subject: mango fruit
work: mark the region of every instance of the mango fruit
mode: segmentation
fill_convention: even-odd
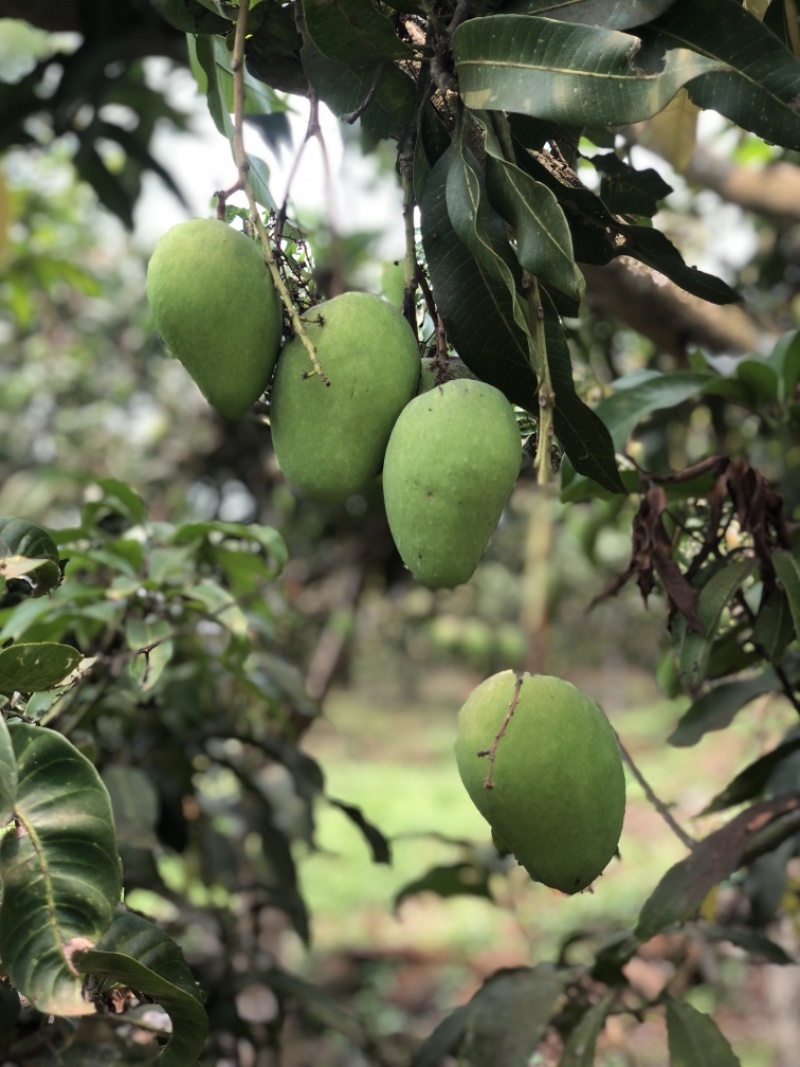
[[[436,356],[427,356],[422,359],[420,379],[417,391],[418,394],[429,391],[436,385],[450,380],[464,378],[476,380],[476,376],[458,356],[448,358],[446,368],[443,376],[440,364]]]
[[[399,310],[377,296],[356,292],[342,294],[305,312],[302,319],[329,386],[312,369],[309,353],[297,336],[286,342],[278,359],[271,393],[270,416],[273,443],[278,464],[289,482],[313,498],[336,504],[365,489],[379,471],[393,424],[416,389],[420,371],[419,351],[413,332]]]
[[[454,588],[470,579],[492,536],[519,473],[521,458],[520,435],[511,405],[500,391],[478,380],[457,379],[435,387],[413,399],[402,412],[391,433],[384,462],[383,485],[387,517],[396,546],[406,566],[420,581],[433,588]]]
[[[222,415],[231,419],[240,416],[262,395],[273,373],[280,345],[282,324],[281,305],[258,243],[217,219],[196,219],[175,225],[158,241],[147,270],[147,296],[155,324],[168,349],[180,360],[210,404]]]
[[[534,880],[571,895],[587,887],[600,875],[617,850],[625,809],[625,781],[619,746],[613,728],[597,704],[577,687],[561,679],[545,675],[517,674],[509,670],[490,676],[473,691],[459,712],[455,753],[459,774],[470,797],[489,825],[499,850],[511,852]]]

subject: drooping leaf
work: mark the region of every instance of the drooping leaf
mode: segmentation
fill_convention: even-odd
[[[360,120],[365,129],[376,139],[395,138],[400,140],[405,138],[414,115],[416,92],[413,81],[392,63],[387,63],[378,71],[378,61],[374,62],[371,68],[355,68],[341,61],[329,58],[317,50],[312,43],[306,42],[301,51],[303,67],[310,83],[319,97],[339,117],[351,114],[364,104],[374,87],[374,95],[361,115]]]
[[[563,23],[535,17],[496,14],[489,17],[472,19],[461,24],[453,35],[453,50],[461,97],[469,108],[518,112],[576,127],[622,125],[643,121],[660,111],[685,84],[705,73],[725,69],[725,64],[684,48],[665,49],[655,42],[648,45],[637,37],[611,29]]]
[[[536,380],[529,363],[526,336],[514,323],[511,296],[505,285],[481,267],[457,236],[448,213],[446,194],[447,178],[455,157],[454,149],[449,149],[439,157],[428,178],[421,206],[421,230],[434,298],[447,330],[448,336],[460,356],[470,369],[483,380],[501,390],[511,402],[530,411],[536,395]]]
[[[74,963],[81,972],[114,983],[120,983],[155,1001],[170,1015],[173,1033],[154,1061],[162,1067],[190,1067],[196,1063],[208,1033],[208,1019],[202,1004],[197,986],[178,946],[156,926],[133,912],[119,910],[104,935],[93,949],[75,952]]]
[[[548,367],[555,398],[554,421],[556,433],[573,466],[580,474],[593,480],[612,493],[625,492],[616,464],[614,446],[610,433],[601,418],[578,397],[574,385],[569,350],[559,317],[551,302],[545,297],[543,301],[545,313],[545,331]]]
[[[550,1020],[567,980],[565,973],[548,964],[540,964],[534,967],[502,970],[489,977],[473,999],[474,1009],[468,1019],[462,1050],[470,1067],[526,1067]]]
[[[370,3],[363,0],[303,0],[303,12],[309,37],[318,51],[330,59],[336,60],[354,68],[365,66],[373,70],[379,61],[410,58],[409,49],[397,36],[389,19]]]
[[[430,892],[442,898],[458,895],[478,896],[490,900],[494,900],[489,884],[488,871],[480,869],[473,864],[464,862],[446,866],[436,866],[427,871],[419,878],[405,884],[395,896],[393,903],[394,910],[398,909],[404,900],[424,892]]]
[[[659,202],[673,190],[655,169],[636,170],[612,152],[594,155],[591,160],[595,168],[602,176],[600,191],[600,197],[611,212],[621,215],[635,215],[652,217],[659,208]]]
[[[511,300],[512,313],[517,326],[527,339],[529,352],[535,344],[526,301],[521,292],[522,270],[507,239],[504,222],[489,205],[482,173],[474,157],[463,142],[454,146],[454,155],[447,175],[446,192],[447,209],[455,234],[472,255],[482,271],[505,287]]]
[[[651,21],[669,7],[675,0],[512,0],[502,8],[507,13],[534,15],[571,23],[578,23],[619,30],[638,26]]]
[[[779,663],[786,649],[797,633],[789,600],[784,590],[778,587],[773,587],[762,596],[752,635],[753,641],[770,663]]]
[[[80,977],[72,961],[75,950],[93,945],[108,928],[121,893],[121,869],[115,841],[113,817],[108,793],[93,765],[67,739],[52,730],[15,722],[9,728],[19,771],[14,806],[17,828],[0,839],[0,877],[4,891],[0,905],[0,955],[12,983],[44,1013],[67,1016],[89,1014],[95,1009],[82,995]]]
[[[651,27],[653,33],[670,47],[688,48],[718,66],[714,71],[691,81],[688,88],[690,99],[701,108],[715,110],[744,129],[749,130],[768,141],[793,149],[800,149],[800,113],[797,106],[797,83],[800,76],[800,62],[768,28],[734,0],[676,0]]]
[[[737,713],[754,699],[779,688],[779,680],[772,667],[751,678],[721,683],[699,696],[684,714],[667,742],[676,747],[692,746],[701,740],[707,733],[727,728]]]
[[[709,814],[723,810],[752,799],[762,794],[776,768],[788,757],[800,749],[800,738],[796,737],[785,741],[747,766],[719,793],[708,803],[701,814]]]
[[[81,653],[73,647],[52,642],[14,644],[0,651],[0,692],[7,693],[18,691],[29,693],[54,687],[64,680],[77,666],[83,658]]]
[[[703,937],[711,941],[728,942],[746,951],[749,955],[761,958],[767,962],[781,966],[795,965],[796,961],[779,945],[760,931],[751,927],[740,927],[720,926],[704,923],[702,929]]]
[[[594,1067],[596,1042],[604,1027],[606,1018],[616,995],[613,989],[587,1010],[567,1037],[558,1067]]]
[[[361,832],[370,849],[374,863],[385,864],[391,864],[391,847],[389,841],[377,827],[367,820],[360,808],[337,799],[327,797],[329,803],[343,812]]]
[[[795,555],[786,550],[777,550],[771,556],[772,562],[786,596],[794,625],[795,633],[800,634],[800,563]]]
[[[4,826],[13,816],[18,780],[17,763],[9,730],[4,717],[0,714],[0,827]]]
[[[674,865],[667,871],[641,909],[635,933],[644,942],[671,926],[694,916],[711,890],[737,870],[741,863],[744,850],[753,834],[781,815],[797,809],[800,802],[798,795],[793,794],[760,802],[738,815],[722,828],[713,832],[696,844],[688,857]]]
[[[706,676],[708,661],[713,641],[723,614],[735,595],[755,569],[756,559],[751,558],[732,561],[716,570],[700,591],[698,603],[698,614],[704,629],[702,633],[687,629],[680,644],[678,669],[682,684],[690,691],[694,690]]]
[[[741,1067],[741,1063],[711,1017],[699,1011],[686,1002],[667,996],[666,1001],[666,1013],[669,1053],[672,1067]]]

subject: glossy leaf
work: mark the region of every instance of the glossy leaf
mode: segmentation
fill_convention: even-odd
[[[610,433],[601,418],[578,397],[574,385],[569,350],[559,317],[551,302],[545,299],[545,331],[548,367],[555,398],[554,421],[556,434],[575,470],[580,474],[591,479],[612,493],[625,492],[617,469],[614,446]]]
[[[606,1018],[616,995],[614,991],[610,991],[602,999],[587,1010],[567,1037],[558,1067],[594,1067],[596,1042],[604,1027]]]
[[[208,1020],[195,982],[178,946],[153,924],[132,912],[119,910],[104,936],[92,950],[75,952],[74,961],[82,973],[131,988],[138,994],[154,1000],[169,1014],[172,1024],[172,1035],[154,1061],[162,1067],[192,1067],[197,1061],[208,1033]]]
[[[9,729],[4,717],[0,714],[0,828],[4,826],[13,816],[18,780],[17,764]]]
[[[571,126],[595,126],[623,125],[643,121],[660,111],[685,84],[704,73],[724,69],[724,64],[684,48],[647,47],[638,37],[616,31],[515,15],[494,15],[462,22],[453,36],[453,50],[461,97],[469,108],[516,111]]]
[[[303,67],[310,83],[319,97],[338,116],[349,115],[361,106],[375,85],[374,97],[360,116],[361,125],[375,138],[404,139],[414,115],[416,96],[415,84],[399,68],[388,62],[376,79],[378,63],[374,62],[371,68],[357,69],[343,62],[326,57],[308,41],[300,51]]]
[[[29,693],[54,687],[64,680],[77,666],[83,658],[81,653],[73,647],[52,642],[20,643],[0,650],[0,693],[11,693],[17,691]]]
[[[36,1005],[40,1012],[61,1015],[83,1015],[95,1009],[82,995],[81,981],[72,961],[76,949],[93,945],[108,928],[121,892],[121,872],[108,793],[94,767],[71,743],[55,731],[16,722],[9,727],[18,767],[18,782],[13,806],[18,829],[0,839],[0,876],[4,892],[0,906],[0,956],[13,985]]]
[[[652,26],[652,30],[667,46],[692,49],[718,65],[716,72],[698,78],[687,85],[690,99],[701,108],[715,110],[744,129],[749,130],[768,141],[793,149],[800,149],[800,114],[797,107],[797,85],[800,78],[800,62],[762,22],[733,0],[677,0]]]
[[[489,900],[493,900],[487,871],[481,869],[470,863],[458,863],[453,865],[433,867],[419,878],[407,883],[395,895],[393,906],[396,911],[407,898],[429,891],[442,898],[463,895],[482,897]]]
[[[509,295],[515,323],[527,340],[529,351],[534,342],[526,301],[521,292],[522,272],[507,239],[503,222],[489,205],[482,174],[476,160],[463,144],[456,146],[447,177],[446,192],[447,209],[455,234],[473,256],[481,270],[505,287]]]
[[[511,296],[505,285],[480,266],[456,234],[448,212],[446,197],[447,178],[455,156],[453,149],[449,149],[439,157],[428,178],[421,206],[421,230],[434,298],[447,330],[448,336],[461,358],[478,377],[501,390],[511,402],[527,410],[533,407],[536,394],[536,380],[529,363],[526,336],[514,323]]]
[[[671,997],[666,997],[666,1016],[669,1053],[672,1067],[741,1067],[741,1063],[711,1017],[699,1011],[687,1003]]]
[[[502,8],[507,13],[534,15],[571,23],[578,23],[619,30],[638,26],[651,21],[669,7],[675,0],[512,0]]]
[[[389,19],[370,3],[363,0],[303,0],[303,13],[309,37],[318,51],[325,56],[353,67],[366,66],[374,71],[377,61],[410,58],[409,49],[397,36]]]
[[[785,550],[776,550],[771,557],[773,565],[786,595],[790,612],[794,623],[795,632],[800,635],[800,563],[797,556]]]

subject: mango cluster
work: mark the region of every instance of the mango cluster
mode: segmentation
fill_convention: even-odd
[[[456,358],[443,368],[437,360],[421,360],[415,335],[399,310],[377,296],[347,292],[309,310],[301,317],[325,377],[313,372],[308,350],[298,336],[282,344],[282,308],[258,243],[219,220],[199,219],[174,226],[159,242],[148,266],[147,293],[155,324],[168,348],[183,364],[211,405],[225,417],[237,418],[270,388],[270,420],[276,459],[288,481],[309,497],[336,504],[367,490],[381,471],[388,521],[399,552],[410,571],[427,586],[451,588],[469,580],[487,546],[519,474],[522,447],[513,409],[501,392],[480,381]]]

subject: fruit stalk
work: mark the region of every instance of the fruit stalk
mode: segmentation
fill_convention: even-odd
[[[265,260],[275,287],[287,312],[294,332],[308,353],[313,369],[312,373],[318,376],[326,386],[331,385],[317,357],[315,347],[304,328],[302,321],[278,268],[267,231],[261,217],[248,176],[249,164],[244,146],[245,63],[244,56],[248,10],[249,6],[246,0],[241,0],[237,15],[232,62],[234,93],[234,128],[232,148],[235,163],[248,201],[251,217],[263,249]]]

